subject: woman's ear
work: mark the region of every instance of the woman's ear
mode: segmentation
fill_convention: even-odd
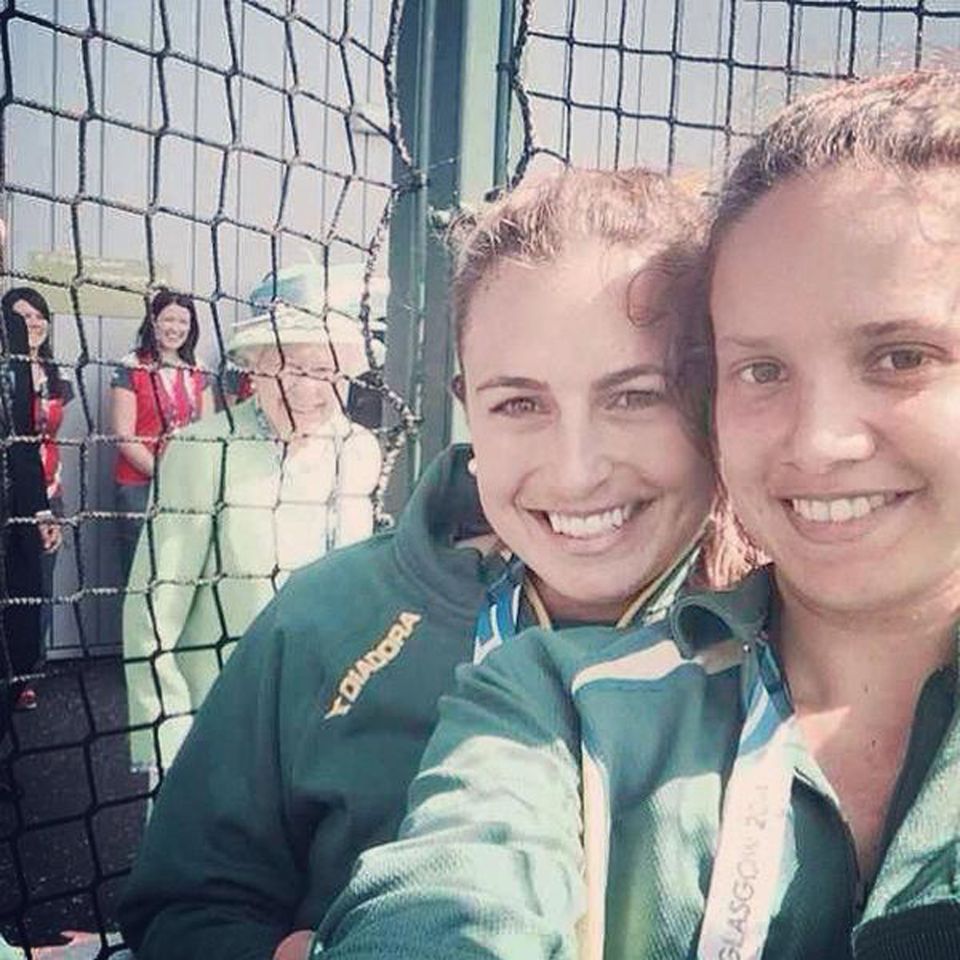
[[[451,392],[458,401],[465,406],[465,381],[462,374],[458,372],[452,379],[450,385]]]

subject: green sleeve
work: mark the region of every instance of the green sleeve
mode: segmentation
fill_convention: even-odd
[[[138,960],[170,960],[173,956],[210,960],[267,960],[288,931],[302,893],[303,876],[288,839],[281,703],[285,717],[310,706],[289,701],[306,699],[317,683],[302,683],[291,693],[285,647],[276,600],[268,606],[244,636],[200,710],[187,739],[164,780],[120,908],[121,927]]]
[[[164,767],[168,766],[190,724],[191,693],[173,652],[184,628],[211,549],[213,514],[217,488],[221,444],[174,437],[160,460],[157,479],[151,492],[151,503],[156,499],[157,515],[145,522],[137,547],[123,607],[123,640],[132,740],[132,758],[135,765],[158,767],[153,732],[161,715],[166,718],[157,729]]]
[[[509,642],[479,667],[461,667],[456,694],[441,701],[441,718],[410,791],[408,813],[396,842],[371,849],[361,856],[352,881],[331,908],[314,941],[313,956],[329,960],[391,957],[446,960],[496,957],[523,960],[571,958],[576,955],[575,923],[583,911],[579,742],[576,720],[561,677],[536,634],[526,634]]]

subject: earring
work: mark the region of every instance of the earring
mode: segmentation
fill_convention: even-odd
[[[471,455],[467,462],[466,467],[467,471],[472,477],[476,478],[477,474],[477,461],[475,455]]]

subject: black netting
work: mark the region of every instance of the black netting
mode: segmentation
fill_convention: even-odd
[[[511,176],[517,180],[531,163],[553,160],[600,167],[643,165],[706,176],[719,174],[744,143],[785,102],[831,79],[865,75],[934,62],[955,62],[960,36],[960,5],[954,0],[863,2],[847,0],[531,0],[517,4],[517,53],[511,65],[516,116],[509,130]]]
[[[64,534],[51,583],[27,580],[14,548],[44,520],[14,503],[15,460],[42,446],[35,432],[17,429],[12,390],[4,390],[2,456],[4,547],[0,577],[4,630],[0,642],[0,935],[38,957],[67,930],[85,931],[61,957],[105,956],[122,948],[116,929],[116,898],[144,824],[149,800],[196,704],[247,621],[295,565],[338,544],[352,510],[358,517],[352,536],[387,522],[387,481],[422,465],[418,444],[441,446],[450,430],[444,380],[451,344],[431,318],[445,282],[430,229],[449,218],[450,208],[550,163],[667,168],[709,183],[777,106],[825,80],[948,58],[960,45],[960,0],[907,3],[810,0],[491,0],[485,5],[403,0],[0,0],[0,164],[6,227],[5,288],[33,286],[50,301],[52,359],[75,391],[57,433],[63,490],[54,504]],[[220,408],[220,432],[186,433],[168,443],[152,495],[119,488],[113,471],[127,437],[116,425],[116,390],[153,402],[161,434],[180,421],[172,391],[191,392],[177,367],[130,356],[140,323],[157,288],[166,284],[189,295],[196,306],[200,333],[193,370],[209,385],[204,404]],[[299,380],[330,379],[331,419],[311,428],[326,450],[297,489],[299,449],[244,412],[251,381],[228,351],[237,338],[248,337],[242,362],[278,362],[257,384],[276,383],[275,417],[297,419]],[[501,42],[468,83],[449,83],[449,51],[477,42],[469,27],[480,7],[500,24]],[[188,663],[174,663],[167,606],[201,606],[204,636],[190,639]],[[331,370],[320,374],[289,351],[292,329],[308,329],[334,345]],[[491,90],[485,139],[447,102],[468,90]],[[465,189],[461,151],[475,150],[492,143],[484,183]],[[49,619],[42,662],[24,648],[31,616],[42,610]],[[265,448],[275,482],[270,488],[240,482],[262,468]],[[122,552],[142,525],[140,552],[128,580]],[[163,547],[174,536],[185,544],[180,563],[167,567]],[[25,685],[37,692],[37,710],[12,711]],[[190,680],[186,693],[169,692],[171,664]],[[137,635],[122,643],[123,600]],[[357,437],[374,442],[358,461],[350,451]],[[16,386],[10,360],[2,383]]]
[[[31,430],[4,407],[4,618],[0,771],[0,934],[20,946],[57,944],[66,929],[90,932],[73,945],[80,956],[116,947],[116,896],[145,820],[148,795],[163,775],[162,739],[203,696],[179,698],[170,673],[208,687],[238,635],[293,567],[388,521],[382,499],[392,465],[417,420],[401,395],[383,384],[389,223],[399,200],[420,187],[398,123],[394,77],[402,4],[381,0],[348,3],[202,2],[191,0],[91,3],[5,3],[0,18],[5,83],[0,104],[7,288],[33,287],[46,298],[55,316],[49,330],[52,362],[74,390],[58,430],[60,489],[50,468],[45,479],[64,534],[51,587],[15,574],[43,521],[18,498],[18,462],[35,455],[50,406],[33,409]],[[200,340],[186,367],[132,352],[141,321],[161,284],[188,294],[195,306]],[[180,467],[168,476],[158,466],[154,486],[116,477],[115,464],[134,436],[149,454],[151,436],[220,409],[217,436],[184,434]],[[208,636],[189,651],[197,663],[170,667],[169,596],[178,589],[204,610]],[[284,416],[296,431],[305,380],[318,380],[307,341],[332,344],[315,402],[329,407],[327,419],[300,425],[310,440],[283,440]],[[251,419],[242,400],[272,362],[276,371],[274,419]],[[141,636],[120,661],[122,602],[139,598]],[[23,610],[45,611],[45,662],[29,648],[39,627]],[[129,433],[117,429],[118,390],[134,404]],[[129,584],[123,552],[146,529]],[[176,539],[181,557],[171,565],[160,545]],[[15,369],[30,369],[7,355],[7,379],[16,388]],[[229,539],[242,529],[249,534],[246,552]],[[25,712],[24,692],[33,690],[40,705]],[[140,409],[152,408],[157,422],[147,428]],[[172,442],[163,451],[164,469],[175,460]],[[243,473],[259,471],[261,483],[244,484]],[[181,498],[184,484],[203,495]]]

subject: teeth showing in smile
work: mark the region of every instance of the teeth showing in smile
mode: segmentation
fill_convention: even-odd
[[[842,523],[867,516],[873,511],[894,501],[897,495],[893,493],[877,493],[844,498],[820,499],[793,499],[789,501],[793,510],[806,520],[817,523]]]
[[[585,515],[575,515],[552,512],[546,513],[553,532],[574,538],[584,539],[604,535],[622,527],[632,514],[634,509],[633,503],[603,511]]]

